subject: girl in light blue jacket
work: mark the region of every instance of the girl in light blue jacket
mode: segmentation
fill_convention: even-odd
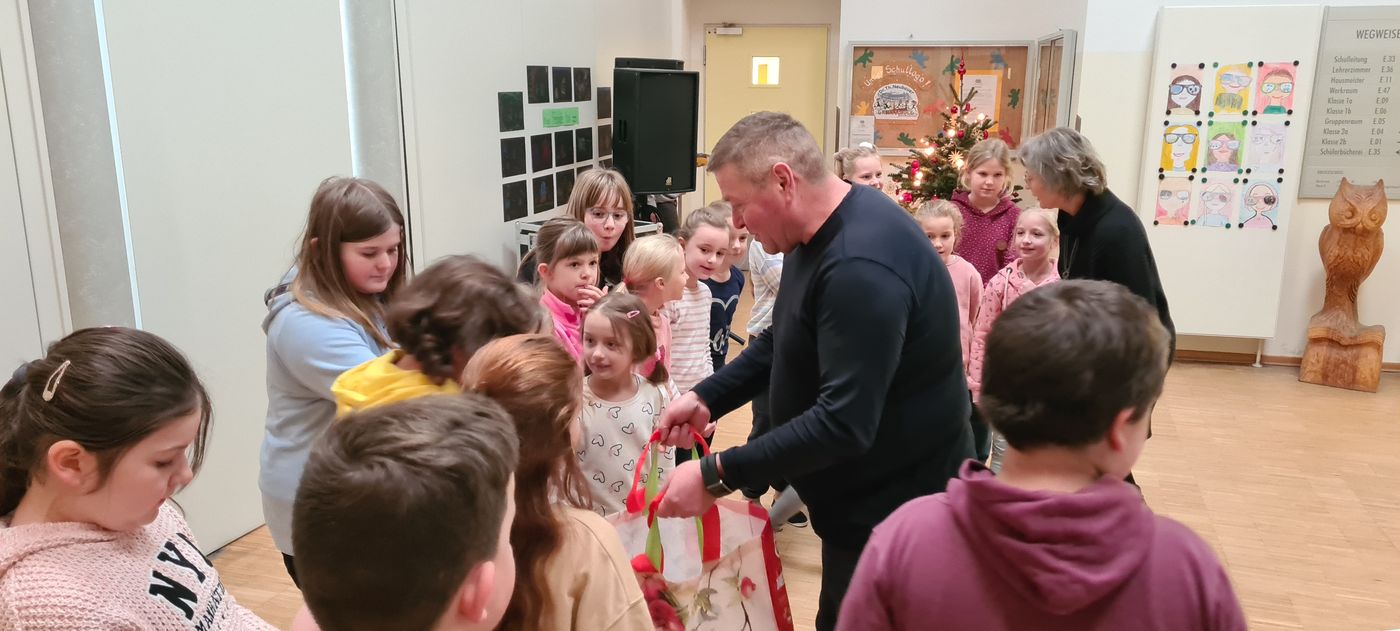
[[[268,408],[261,452],[259,481],[265,520],[290,575],[296,582],[291,533],[292,508],[302,471],[312,446],[331,423],[336,409],[330,385],[345,371],[386,353],[392,346],[383,324],[383,306],[404,283],[407,271],[403,215],[393,198],[375,182],[356,178],[333,177],[323,181],[314,195],[295,265],[265,297],[269,312],[262,325],[267,337],[267,386]]]

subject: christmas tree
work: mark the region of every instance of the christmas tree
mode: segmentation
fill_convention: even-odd
[[[963,94],[959,87],[966,70],[964,63],[958,60],[956,74],[950,85],[952,105],[940,111],[944,121],[942,129],[934,135],[919,140],[917,145],[910,153],[910,159],[905,168],[891,175],[891,179],[898,184],[897,200],[910,212],[927,200],[949,199],[959,187],[959,176],[969,150],[978,142],[990,137],[996,122],[982,112],[972,117],[971,101],[977,92],[975,88]],[[1017,193],[1022,187],[1017,185],[1012,188],[1012,201],[1019,201]]]

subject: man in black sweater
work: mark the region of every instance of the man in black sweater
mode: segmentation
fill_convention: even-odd
[[[826,171],[822,152],[801,124],[785,114],[762,112],[742,119],[721,138],[708,162],[727,201],[733,205],[735,225],[746,226],[768,251],[785,253],[782,287],[776,301],[773,324],[732,363],[668,406],[660,424],[670,444],[688,445],[689,433],[745,403],[769,385],[773,430],[747,444],[676,468],[659,511],[662,516],[696,516],[733,489],[788,479],[809,507],[814,529],[822,539],[823,577],[816,628],[832,630],[854,567],[873,527],[909,499],[941,491],[973,452],[955,294],[950,277],[914,221],[890,199],[875,189],[847,184]]]

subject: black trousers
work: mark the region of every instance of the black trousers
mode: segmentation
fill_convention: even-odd
[[[986,463],[990,455],[991,445],[991,435],[989,426],[982,417],[978,407],[974,401],[971,405],[969,422],[971,427],[976,458],[979,462]],[[971,390],[968,395],[971,399]]]
[[[299,581],[294,563],[294,557],[286,554],[282,554],[284,565],[289,575],[293,582],[299,589],[300,587]]]
[[[823,541],[821,550],[822,564],[822,578],[817,616],[815,625],[816,631],[834,631],[839,617],[841,603],[848,589],[861,554],[862,549],[850,549]]]
[[[752,428],[747,440],[752,441],[771,430],[772,422],[770,411],[770,403],[769,392],[766,388],[751,401],[752,419]],[[759,498],[766,493],[769,488],[767,484],[741,489],[744,496],[751,499]],[[774,483],[772,488],[779,492],[784,491],[788,485],[784,480]]]

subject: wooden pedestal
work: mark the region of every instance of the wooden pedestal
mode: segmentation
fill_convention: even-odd
[[[1362,327],[1353,334],[1349,335],[1330,327],[1312,326],[1308,331],[1309,340],[1301,364],[1299,378],[1301,382],[1375,393],[1378,388],[1381,370],[1385,331],[1383,326]]]

